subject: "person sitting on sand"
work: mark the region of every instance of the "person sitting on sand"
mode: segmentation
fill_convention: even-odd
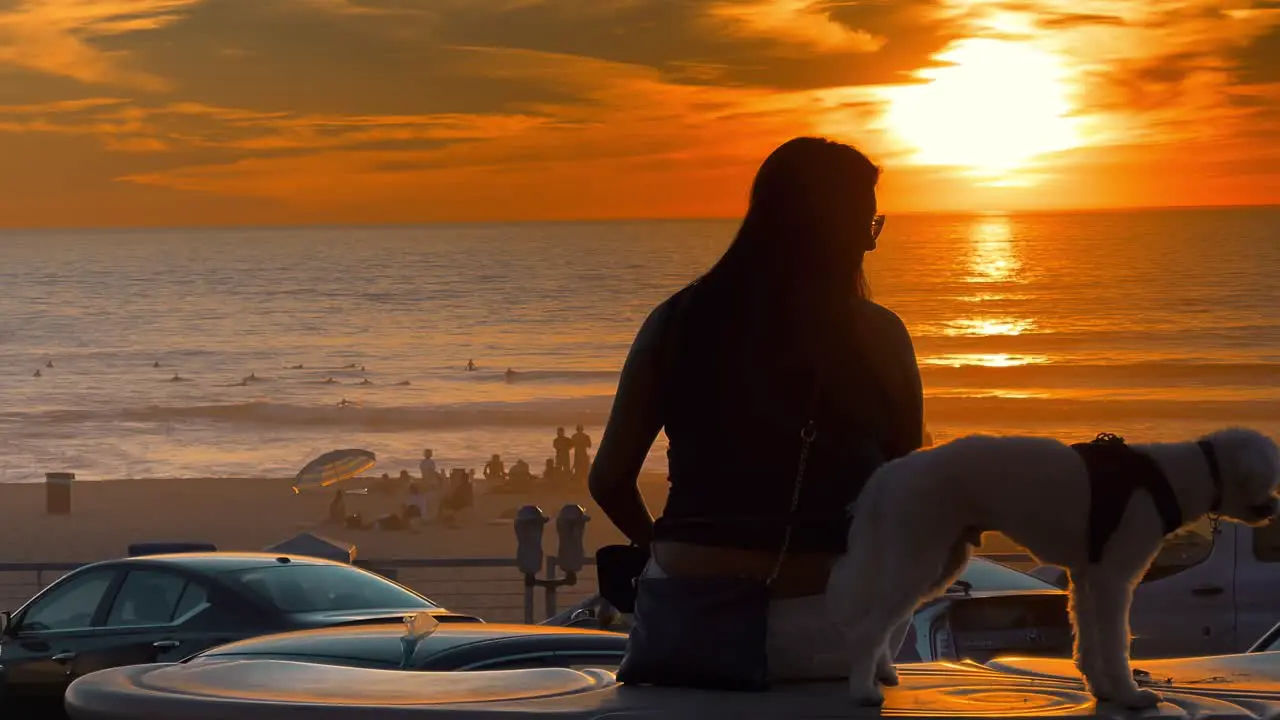
[[[529,465],[522,459],[518,459],[513,465],[509,472],[507,486],[511,490],[519,492],[527,490],[531,487],[533,477]]]
[[[412,521],[424,521],[427,516],[427,505],[426,498],[418,484],[415,482],[410,482],[408,486],[408,496],[404,505],[402,515],[407,525]]]
[[[491,458],[485,465],[483,469],[483,475],[485,479],[494,482],[499,482],[507,480],[507,475],[504,464],[499,454],[494,454]]]
[[[451,473],[449,489],[441,504],[441,515],[447,518],[450,524],[456,524],[458,516],[472,507],[474,502],[474,484],[470,472],[456,467]]]
[[[554,459],[547,457],[542,478],[544,483],[552,485],[557,484],[559,479],[557,470]]]

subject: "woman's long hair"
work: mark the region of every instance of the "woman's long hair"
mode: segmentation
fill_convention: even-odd
[[[752,395],[759,404],[795,390],[785,381],[802,366],[812,367],[814,356],[829,346],[829,338],[850,335],[855,301],[868,295],[862,256],[875,246],[870,227],[876,211],[875,189],[881,170],[856,148],[821,138],[801,137],[782,144],[762,164],[752,185],[749,208],[733,242],[717,263],[690,288],[691,293],[681,319],[680,364],[686,390]]]
[[[830,332],[847,315],[855,299],[869,295],[863,268],[864,253],[874,247],[870,224],[876,212],[875,189],[881,170],[856,148],[824,139],[801,137],[782,144],[762,164],[752,185],[749,208],[733,242],[721,258],[699,281],[698,303],[716,307],[720,325],[748,324],[781,340],[799,340],[814,332]]]

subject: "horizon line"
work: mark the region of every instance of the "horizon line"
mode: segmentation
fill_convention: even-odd
[[[513,219],[358,222],[310,222],[284,221],[276,223],[217,223],[182,225],[28,225],[0,226],[0,234],[23,232],[138,232],[216,230],[364,229],[448,226],[523,225],[563,224],[567,225],[681,222],[722,222],[740,220],[742,215],[729,215],[646,217]],[[1005,215],[1012,216],[1113,214],[1130,212],[1271,209],[1280,208],[1280,201],[1250,204],[1229,204],[1115,206],[1064,208],[953,210],[904,210],[887,212],[894,216],[931,216],[940,217]]]

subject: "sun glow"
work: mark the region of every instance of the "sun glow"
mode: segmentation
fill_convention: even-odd
[[[912,160],[918,164],[962,167],[996,185],[1026,184],[1034,178],[1026,172],[1038,157],[1082,145],[1081,119],[1074,114],[1076,110],[1072,95],[1076,80],[1062,57],[1024,41],[972,38],[958,41],[934,58],[943,65],[918,70],[916,76],[926,82],[883,88],[886,106],[884,119],[891,131],[915,151]]]

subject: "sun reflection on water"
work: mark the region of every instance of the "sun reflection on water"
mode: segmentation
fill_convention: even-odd
[[[953,367],[990,367],[994,368],[1013,367],[1049,363],[1049,357],[1042,355],[995,353],[960,353],[926,357],[920,360],[922,365]]]
[[[970,230],[970,254],[968,262],[968,275],[965,280],[972,283],[1022,283],[1023,262],[1012,238],[1012,230],[1009,218],[1002,216],[985,216],[975,220]]]
[[[1011,317],[973,317],[947,321],[942,329],[943,334],[949,336],[1016,336],[1034,332],[1037,328],[1036,322],[1030,319]]]

